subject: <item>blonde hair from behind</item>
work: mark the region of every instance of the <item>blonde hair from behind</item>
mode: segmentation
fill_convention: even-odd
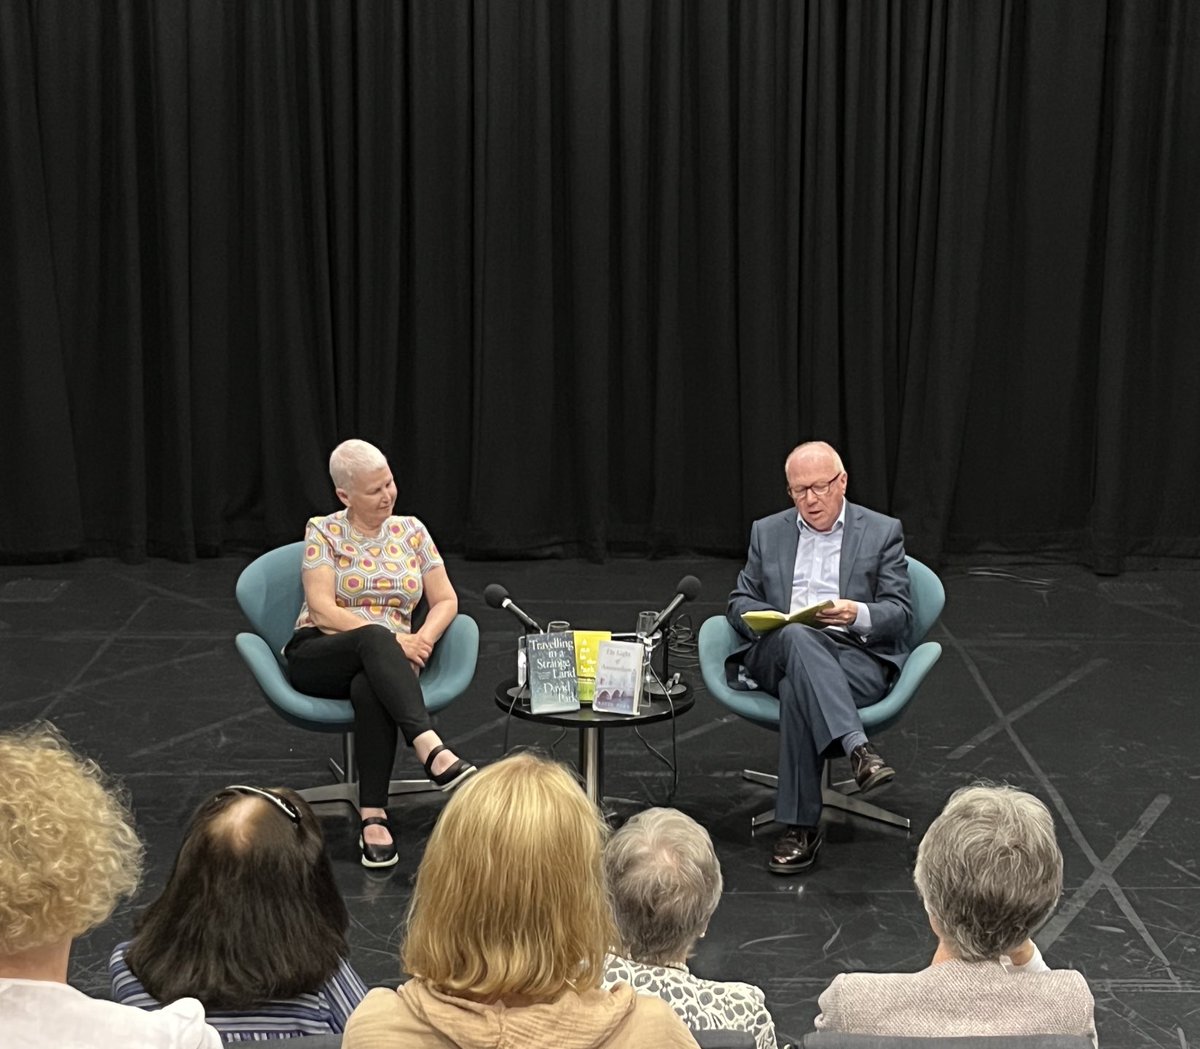
[[[480,771],[455,793],[438,820],[418,869],[401,956],[403,969],[447,993],[490,1002],[512,996],[541,1001],[554,1000],[569,987],[579,991],[599,987],[606,952],[617,940],[602,869],[602,848],[608,829],[594,806],[563,765],[528,753],[508,757]]]
[[[95,763],[77,755],[52,725],[42,723],[0,734],[0,956],[7,956],[72,939],[107,920],[119,899],[133,893],[140,879],[143,851],[127,808]]]

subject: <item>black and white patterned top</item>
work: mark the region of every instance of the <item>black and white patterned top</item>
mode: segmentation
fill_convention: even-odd
[[[603,986],[609,988],[619,983],[628,983],[638,994],[659,997],[693,1030],[736,1030],[752,1033],[758,1049],[777,1049],[774,1024],[765,1006],[765,996],[761,989],[748,983],[711,981],[693,975],[686,966],[670,967],[641,964],[616,955],[608,955]]]

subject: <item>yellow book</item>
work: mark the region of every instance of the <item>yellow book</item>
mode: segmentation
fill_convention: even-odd
[[[742,619],[751,629],[758,633],[765,633],[779,628],[787,624],[796,623],[816,627],[822,626],[817,619],[817,615],[820,611],[832,607],[834,603],[832,600],[825,600],[790,614],[774,610],[754,610],[742,613]]]
[[[581,704],[589,704],[593,701],[597,661],[600,641],[611,640],[611,631],[591,630],[574,630],[574,637],[578,696]]]

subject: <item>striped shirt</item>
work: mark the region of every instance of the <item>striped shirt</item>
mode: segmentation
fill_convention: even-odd
[[[319,990],[291,998],[265,1002],[245,1011],[207,1010],[206,1022],[218,1031],[224,1041],[261,1041],[270,1038],[286,1038],[343,1032],[350,1014],[365,995],[367,988],[347,960],[342,959],[338,968]],[[124,955],[130,943],[124,941],[115,948],[109,962],[113,1001],[147,1010],[158,1010],[162,1004],[150,995],[127,965]]]

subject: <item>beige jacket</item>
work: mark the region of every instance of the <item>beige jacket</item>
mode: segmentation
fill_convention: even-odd
[[[969,962],[954,959],[914,973],[855,973],[838,975],[820,997],[816,1029],[894,1036],[1010,1035],[1060,1034],[1089,1036],[1095,1045],[1094,1000],[1083,976],[1075,970],[1009,971],[999,962]]]
[[[609,991],[565,992],[556,1002],[508,1008],[502,1004],[487,1005],[443,994],[417,978],[393,991],[381,988],[370,991],[351,1016],[342,1040],[343,1049],[513,1049],[641,1049],[649,1045],[665,1049],[696,1049],[696,1043],[677,1015],[661,999],[637,996],[629,986],[621,985]]]

